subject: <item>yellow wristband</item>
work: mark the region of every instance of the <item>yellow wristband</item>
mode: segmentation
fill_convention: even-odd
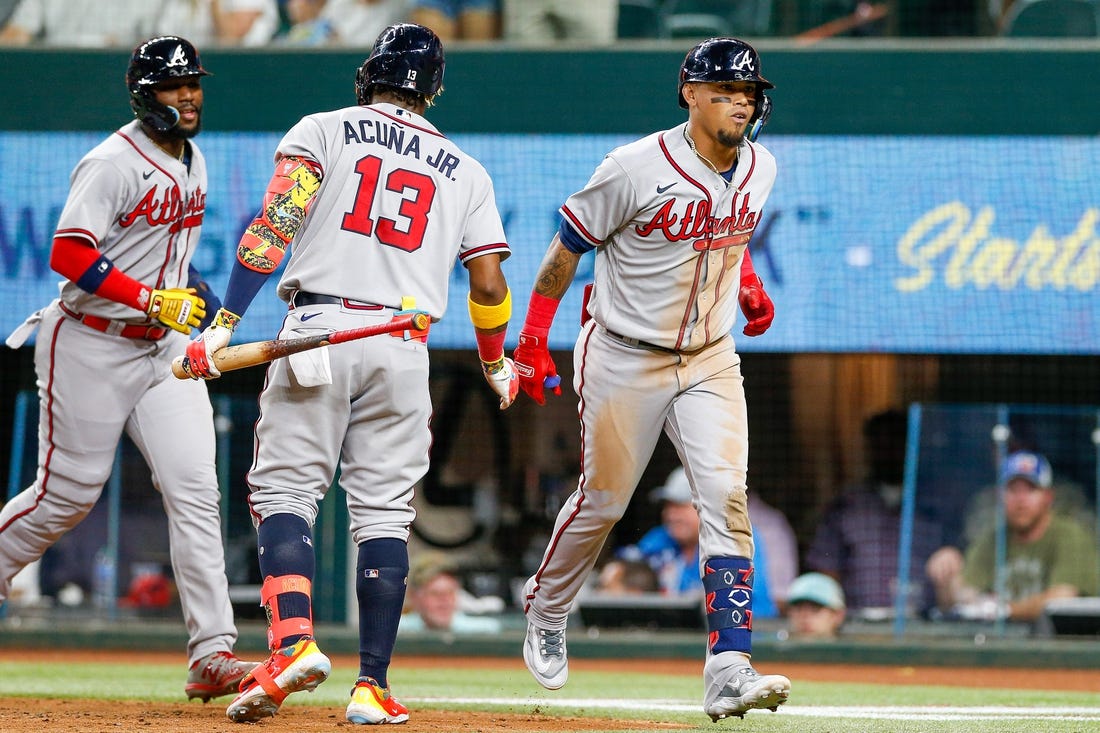
[[[511,296],[509,288],[502,302],[496,305],[488,306],[475,303],[468,295],[468,306],[471,321],[476,328],[487,330],[495,329],[508,323],[511,317],[512,305]]]

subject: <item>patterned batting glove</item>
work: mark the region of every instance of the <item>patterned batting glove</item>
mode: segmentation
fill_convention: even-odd
[[[519,390],[519,382],[517,373],[512,359],[502,356],[499,360],[492,362],[482,362],[482,370],[488,384],[500,397],[500,409],[505,410],[514,402]]]
[[[240,317],[221,307],[216,315],[212,324],[202,332],[201,337],[189,343],[183,363],[183,370],[193,379],[214,379],[222,376],[213,358],[215,353],[229,344],[233,331],[240,321]]]

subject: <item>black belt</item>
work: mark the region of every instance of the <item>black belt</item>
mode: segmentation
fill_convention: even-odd
[[[390,307],[383,305],[334,296],[298,291],[292,297],[290,303],[291,308],[321,305],[339,305],[345,308],[355,310],[382,310]]]
[[[671,353],[675,354],[680,353],[678,350],[654,344],[634,338],[624,336],[605,327],[604,330],[609,336],[627,346],[666,353]]]

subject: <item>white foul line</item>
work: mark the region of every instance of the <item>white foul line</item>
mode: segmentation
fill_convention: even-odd
[[[785,716],[824,718],[846,718],[948,721],[1016,719],[1100,721],[1100,707],[1033,707],[987,706],[962,707],[952,706],[830,706],[782,705],[779,711]],[[475,698],[422,697],[405,699],[424,703],[477,705],[524,706],[543,708],[585,708],[629,711],[633,713],[649,710],[663,712],[702,712],[700,703],[690,704],[668,700],[547,699],[539,697],[517,698]],[[751,711],[752,715],[769,711]]]

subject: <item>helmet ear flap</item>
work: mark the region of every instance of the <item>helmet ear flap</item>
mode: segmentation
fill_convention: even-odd
[[[131,87],[130,92],[130,106],[136,118],[149,125],[159,132],[167,132],[177,125],[180,118],[178,110],[170,106],[162,104],[154,99],[152,88]]]
[[[369,104],[369,82],[367,76],[366,61],[356,70],[354,87],[358,105],[365,105]]]
[[[752,120],[751,125],[746,136],[749,141],[755,142],[760,133],[770,117],[772,112],[772,99],[761,91],[756,111]]]

